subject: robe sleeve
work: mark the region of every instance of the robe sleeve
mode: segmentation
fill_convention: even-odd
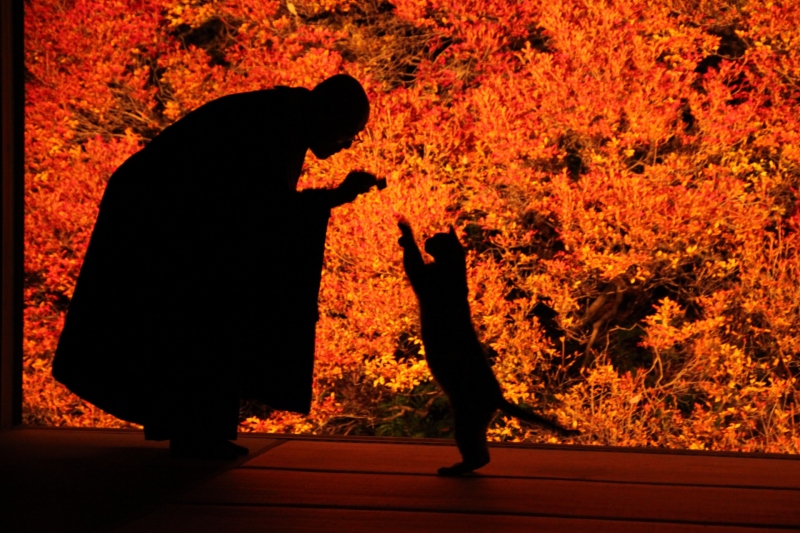
[[[265,303],[270,309],[270,322],[261,327],[266,333],[260,346],[247,351],[241,374],[242,390],[245,396],[258,399],[275,409],[286,410],[307,414],[311,409],[316,323],[318,319],[318,299],[324,255],[327,227],[331,210],[323,199],[324,195],[295,193],[281,208],[280,231],[271,242],[271,246],[280,248],[270,255],[277,263],[270,264],[267,282]]]

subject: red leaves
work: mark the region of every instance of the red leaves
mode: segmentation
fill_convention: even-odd
[[[330,226],[320,298],[316,375],[317,407],[308,419],[277,414],[268,420],[247,420],[244,430],[372,432],[400,416],[414,434],[411,404],[429,394],[427,367],[406,348],[418,337],[416,302],[401,271],[396,215],[407,216],[421,239],[454,223],[469,250],[473,317],[484,341],[496,351],[495,368],[509,395],[557,411],[568,426],[575,422],[588,443],[762,450],[796,452],[800,441],[794,422],[800,305],[798,299],[797,177],[800,170],[800,29],[800,9],[792,3],[745,2],[739,10],[722,0],[711,0],[688,12],[681,3],[552,1],[544,2],[395,0],[390,14],[364,15],[359,4],[344,0],[298,2],[159,0],[64,3],[38,0],[27,7],[26,209],[26,417],[54,424],[116,424],[59,390],[50,379],[47,366],[107,176],[143,142],[190,110],[220,95],[278,85],[310,86],[344,69],[363,81],[373,105],[363,144],[323,162],[308,156],[301,187],[334,186],[353,168],[388,178],[388,187],[336,210]],[[495,438],[541,440],[542,435],[511,423],[496,431]],[[414,62],[391,61],[413,32]],[[357,21],[385,22],[389,32],[363,32]],[[534,312],[544,302],[553,315],[543,324]],[[377,65],[403,65],[404,72],[385,72]],[[621,287],[621,304],[606,295]]]

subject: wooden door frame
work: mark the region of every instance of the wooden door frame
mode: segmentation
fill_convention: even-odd
[[[2,264],[0,295],[0,431],[22,423],[22,344],[23,322],[23,248],[24,132],[23,122],[24,112],[24,53],[23,0],[5,0],[0,3],[0,147],[2,155],[2,192],[0,196],[2,220],[1,246]]]

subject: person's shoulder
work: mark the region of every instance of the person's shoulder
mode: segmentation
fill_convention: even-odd
[[[310,94],[308,89],[278,86],[269,88],[245,92],[232,93],[215,99],[190,112],[163,131],[150,143],[155,146],[198,136],[209,139],[209,128],[226,136],[230,135],[230,127],[240,128],[256,121],[282,121],[296,110],[305,106]]]
[[[256,115],[282,113],[305,105],[310,95],[310,90],[303,88],[297,88],[282,86],[276,86],[270,88],[230,94],[219,98],[203,106],[205,113],[213,115],[220,114],[230,117],[245,115]]]
[[[270,95],[279,100],[297,102],[303,102],[309,98],[311,93],[309,89],[302,87],[275,86],[275,87],[262,91],[265,93],[270,93]]]
[[[291,95],[298,96],[310,94],[311,90],[304,87],[293,87],[281,85],[277,85],[269,89],[264,89],[263,92],[274,92],[275,94],[286,95]]]
[[[309,89],[301,87],[291,87],[278,85],[273,87],[246,92],[235,93],[222,97],[218,100],[228,99],[235,100],[273,100],[302,99],[307,97],[312,93]]]

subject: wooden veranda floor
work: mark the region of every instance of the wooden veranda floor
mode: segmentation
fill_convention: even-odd
[[[145,442],[140,432],[124,431],[41,429],[27,428],[0,432],[0,494],[4,505],[0,513],[0,531],[218,532],[458,532],[486,531],[519,532],[670,532],[693,533],[750,532],[800,529],[800,459],[794,457],[696,453],[668,453],[639,450],[577,447],[497,446],[492,448],[492,462],[476,475],[459,479],[439,478],[435,468],[458,460],[457,450],[447,441],[408,441],[369,439],[324,439],[264,436],[240,437],[252,454],[234,464],[170,459],[165,443]]]

